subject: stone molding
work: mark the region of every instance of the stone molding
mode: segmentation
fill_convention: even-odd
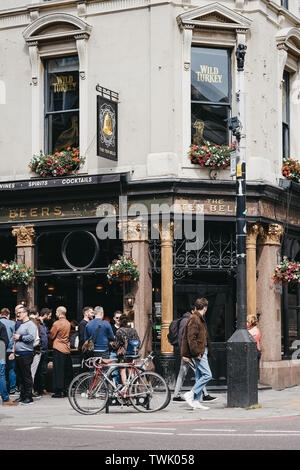
[[[245,32],[250,28],[252,21],[247,18],[246,17],[219,3],[212,3],[203,7],[198,7],[181,14],[177,17],[177,22],[180,28],[184,29],[186,28],[201,29],[205,28],[214,29],[220,29],[234,31]]]
[[[148,241],[148,221],[139,219],[129,219],[131,220],[120,221],[118,225],[119,228],[122,233],[122,237],[124,242],[135,242]]]
[[[30,225],[23,225],[19,226],[13,226],[12,235],[16,237],[17,239],[17,247],[32,247],[34,246],[34,242],[35,232],[34,226]]]
[[[258,241],[259,245],[275,245],[280,246],[281,242],[281,237],[284,233],[284,229],[282,225],[276,224],[270,224],[266,227],[260,226],[259,231],[259,237]]]

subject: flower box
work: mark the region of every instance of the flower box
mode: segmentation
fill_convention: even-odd
[[[57,177],[64,176],[76,173],[85,162],[85,157],[80,156],[79,150],[77,148],[73,148],[69,147],[67,150],[53,154],[44,155],[42,152],[38,155],[33,156],[29,164],[31,171],[44,178],[53,177]]]
[[[289,180],[291,180],[299,184],[300,180],[300,162],[291,158],[287,158],[283,160],[282,175]]]
[[[191,145],[190,149],[188,153],[191,163],[199,165],[200,167],[219,168],[227,168],[230,164],[230,158],[231,154],[236,148],[236,142],[234,142],[230,145],[225,145],[221,146],[212,144],[199,146],[195,145]]]
[[[136,281],[139,277],[139,272],[137,268],[137,265],[135,261],[132,257],[128,257],[124,256],[119,256],[118,260],[113,260],[111,264],[110,264],[108,268],[108,272],[107,276],[110,284],[113,280],[114,281],[120,282],[132,280]]]
[[[30,266],[25,264],[22,264],[12,261],[8,263],[4,262],[0,262],[0,282],[9,285],[22,285],[27,286],[31,281],[34,277],[34,272]]]
[[[286,257],[284,257],[283,261],[275,267],[274,275],[270,277],[277,283],[281,283],[284,285],[291,283],[296,283],[300,282],[300,262],[291,261]]]

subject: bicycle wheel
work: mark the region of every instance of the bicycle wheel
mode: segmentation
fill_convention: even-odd
[[[79,411],[78,410],[74,401],[74,393],[75,389],[78,384],[83,378],[92,374],[94,374],[91,372],[85,372],[76,376],[71,382],[68,389],[68,399],[71,406],[77,411]]]
[[[157,373],[146,371],[135,377],[129,386],[128,394],[132,405],[139,411],[148,413],[164,409],[169,404],[171,395],[169,388],[165,380]]]
[[[81,379],[73,389],[72,391],[74,404],[75,405],[74,409],[82,414],[90,415],[95,414],[101,411],[106,405],[108,398],[108,389],[105,381],[103,378],[92,373],[87,375]]]

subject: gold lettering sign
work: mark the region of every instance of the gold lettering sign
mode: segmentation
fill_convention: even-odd
[[[218,83],[222,83],[223,79],[223,75],[219,73],[219,71],[218,67],[214,67],[205,65],[200,65],[200,71],[196,72],[197,80],[199,82]]]
[[[52,84],[54,92],[55,93],[72,91],[76,89],[77,85],[77,83],[74,79],[73,75],[68,75],[70,76],[56,76],[56,81],[57,82]]]

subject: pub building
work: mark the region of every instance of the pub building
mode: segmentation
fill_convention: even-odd
[[[237,113],[237,82],[235,53],[238,43],[247,45],[245,64],[246,119],[247,207],[247,315],[257,314],[262,335],[260,383],[278,388],[300,384],[300,361],[294,360],[300,333],[300,285],[279,286],[270,278],[284,255],[300,262],[300,184],[282,178],[282,157],[300,157],[300,144],[297,138],[300,112],[295,103],[295,88],[299,82],[300,35],[298,8],[285,2],[260,0],[254,8],[243,0],[220,2],[188,1],[184,2],[68,0],[33,0],[30,5],[22,0],[12,0],[9,7],[0,0],[0,47],[2,66],[0,79],[1,124],[0,129],[0,261],[16,260],[34,267],[35,278],[28,288],[0,284],[1,306],[12,308],[21,300],[29,306],[48,307],[66,306],[68,319],[80,321],[84,305],[103,305],[106,318],[111,319],[115,310],[123,310],[128,313],[143,342],[143,354],[155,350],[155,367],[174,384],[179,365],[179,354],[167,341],[170,322],[189,310],[196,297],[206,297],[209,302],[207,321],[214,353],[211,363],[213,378],[211,385],[226,386],[226,343],[236,328],[236,214],[235,179],[228,168],[201,167],[190,160],[188,154],[190,146],[228,145],[235,141],[226,121]],[[85,160],[75,174],[43,176],[28,166],[33,155],[58,153],[78,147]],[[163,224],[161,217],[151,218],[152,204],[159,205],[162,213],[171,206],[186,215],[195,229],[200,209],[203,220],[203,242],[199,248],[188,249],[184,232],[177,237],[178,214],[172,210],[169,224]],[[123,252],[136,260],[140,276],[137,282],[108,283],[107,266]],[[112,209],[116,224],[115,236],[99,237],[99,226]],[[121,217],[121,204],[125,197],[127,220]],[[269,45],[263,50],[257,48],[262,42]],[[147,215],[140,216],[141,207],[146,208]]]

